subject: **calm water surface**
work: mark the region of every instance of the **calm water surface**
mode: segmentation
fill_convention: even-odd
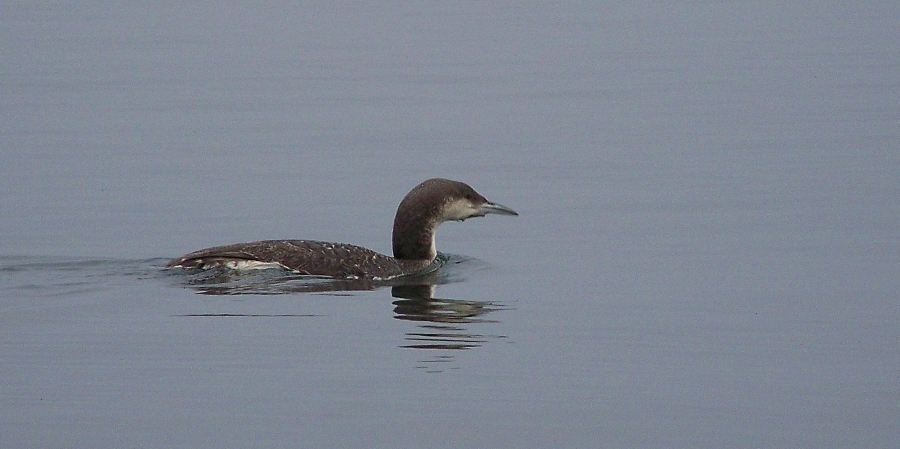
[[[0,447],[895,447],[900,435],[900,116],[900,8],[892,3],[787,5],[758,2],[708,4],[558,2],[552,5],[340,5],[191,7],[25,3],[0,5],[0,155]],[[354,243],[388,253],[394,209],[409,188],[435,175],[458,179],[522,215],[444,224],[436,237],[449,262],[434,276],[406,285],[316,281],[270,270],[243,275],[161,270],[167,259],[201,247],[268,238],[306,238]]]

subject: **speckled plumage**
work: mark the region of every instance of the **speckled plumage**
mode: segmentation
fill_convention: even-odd
[[[431,262],[424,263],[420,260],[403,260],[394,258],[363,247],[348,244],[305,240],[267,240],[261,241],[235,244],[204,249],[187,254],[169,263],[169,267],[197,268],[202,269],[218,266],[226,266],[235,261],[253,261],[274,263],[301,274],[327,276],[342,278],[351,277],[375,277],[387,279],[405,274],[424,270]]]
[[[204,269],[219,266],[237,266],[242,262],[255,262],[279,265],[302,274],[343,278],[372,278],[385,279],[420,273],[427,270],[435,261],[434,233],[439,224],[445,221],[456,220],[460,221],[490,213],[513,215],[518,214],[507,207],[489,202],[469,186],[461,182],[443,179],[429,179],[412,189],[400,203],[395,217],[392,237],[394,258],[356,245],[308,240],[268,240],[207,248],[190,253],[169,262],[167,268],[178,267]]]

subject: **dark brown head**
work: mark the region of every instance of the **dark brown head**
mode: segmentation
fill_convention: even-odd
[[[436,255],[434,236],[437,226],[446,221],[462,221],[468,218],[485,216],[486,214],[519,215],[509,208],[489,201],[465,183],[445,179],[435,178],[424,181],[409,192],[399,205],[394,221],[393,236],[393,249],[394,257],[399,259],[432,260]]]

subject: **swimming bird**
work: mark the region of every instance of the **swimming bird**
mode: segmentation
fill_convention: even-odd
[[[435,178],[424,181],[412,189],[402,200],[395,215],[392,237],[393,257],[356,245],[308,240],[268,240],[207,248],[192,252],[169,262],[167,268],[177,267],[203,269],[216,267],[241,268],[280,267],[306,275],[340,278],[364,278],[382,280],[428,272],[436,268],[435,231],[440,224],[447,221],[460,221],[489,214],[518,215],[515,211],[505,206],[489,201],[464,182]]]

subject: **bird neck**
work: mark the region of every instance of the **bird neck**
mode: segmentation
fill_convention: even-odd
[[[438,223],[421,215],[402,214],[400,210],[395,218],[392,238],[394,258],[409,260],[432,260],[436,257],[435,238],[435,233]]]

